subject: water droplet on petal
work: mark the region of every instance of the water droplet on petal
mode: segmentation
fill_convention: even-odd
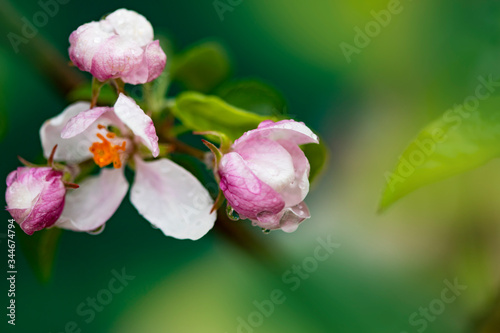
[[[296,214],[290,209],[288,209],[283,215],[280,221],[280,228],[285,232],[289,233],[293,232],[297,229],[299,225],[305,218],[302,217]]]
[[[230,220],[234,221],[238,221],[240,218],[238,213],[229,205],[227,205],[226,210],[227,215]]]
[[[247,185],[247,189],[252,193],[255,194],[259,194],[261,189],[261,187],[258,181],[248,181],[246,185]]]
[[[262,231],[264,234],[268,234],[272,231],[269,229],[268,229],[263,228]]]

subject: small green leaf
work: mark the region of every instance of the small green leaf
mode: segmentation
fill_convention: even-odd
[[[264,117],[235,107],[226,103],[218,97],[212,96],[207,96],[194,92],[185,92],[176,99],[176,103],[172,110],[177,118],[178,117],[184,125],[194,131],[200,132],[213,131],[219,132],[228,136],[233,141],[240,137],[245,132],[257,128],[258,124],[267,119],[277,120],[272,117]]]
[[[424,128],[405,150],[400,157],[395,169],[392,173],[386,172],[385,177],[387,184],[382,196],[380,204],[380,211],[382,211],[399,199],[418,188],[470,170],[478,167],[500,155],[500,97],[493,97],[488,100],[481,101],[478,110],[468,111],[462,106],[449,110],[440,118]]]
[[[312,183],[318,178],[326,166],[329,158],[328,149],[321,137],[319,144],[312,143],[301,146],[301,148],[304,152],[310,164],[310,168],[309,181]]]
[[[202,92],[206,92],[210,91],[218,85],[228,77],[230,73],[230,63],[229,58],[223,46],[216,42],[205,42],[194,46],[182,53],[175,56],[171,64],[171,72],[172,78],[181,82],[190,90],[194,90]]]
[[[90,101],[92,97],[92,83],[86,83],[73,90],[68,94],[67,99],[71,102],[82,101],[82,100],[86,101]],[[97,102],[98,105],[113,105],[117,99],[117,95],[115,91],[109,84],[106,84],[101,87],[99,95]]]
[[[62,234],[62,229],[58,228],[43,229],[43,230],[35,232],[32,236],[25,234],[20,228],[16,228],[17,234],[19,238],[21,248],[35,274],[41,283],[45,283],[49,281],[52,274],[54,261],[60,238]]]
[[[261,81],[253,79],[248,79],[225,83],[222,87],[217,90],[217,95],[219,96],[228,103],[235,106],[261,115],[272,116],[282,116],[286,114],[287,105],[283,95],[269,85]]]

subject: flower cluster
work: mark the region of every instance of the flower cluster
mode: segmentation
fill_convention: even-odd
[[[167,117],[154,117],[146,104],[141,103],[126,95],[123,84],[143,84],[154,80],[165,70],[166,56],[157,40],[153,40],[153,27],[144,17],[134,11],[119,9],[98,22],[90,22],[79,27],[70,37],[69,57],[78,68],[91,73],[101,86],[108,82],[117,89],[117,98],[113,106],[97,106],[85,101],[76,102],[68,106],[61,114],[46,121],[40,129],[40,139],[48,164],[43,166],[34,165],[23,160],[25,165],[7,175],[6,208],[22,229],[28,234],[50,227],[93,233],[100,231],[118,208],[129,191],[129,184],[125,176],[126,167],[134,172],[134,178],[130,188],[130,201],[142,216],[166,235],[180,239],[199,239],[213,227],[221,198],[226,200],[229,208],[238,213],[240,218],[252,220],[253,224],[267,230],[280,229],[286,232],[293,232],[302,221],[311,216],[304,200],[309,190],[309,162],[299,145],[319,142],[318,138],[305,124],[291,120],[266,120],[220,150],[214,146],[215,162],[211,166],[220,189],[220,196],[215,204],[206,187],[191,173],[167,157],[178,145],[174,135],[167,131],[172,124]],[[94,94],[90,100],[98,100]]]

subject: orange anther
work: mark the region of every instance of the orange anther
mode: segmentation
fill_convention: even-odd
[[[99,124],[97,125],[98,129],[104,129],[107,127],[101,124]]]
[[[95,162],[99,167],[103,167],[109,165],[111,162],[115,168],[120,168],[122,165],[120,158],[120,151],[125,151],[126,145],[126,141],[123,141],[121,145],[112,145],[101,133],[97,133],[97,137],[103,142],[94,142],[89,149],[93,154],[93,158]],[[114,133],[108,133],[105,135],[109,138],[113,138],[115,137]],[[100,130],[102,125],[98,125],[98,127]]]

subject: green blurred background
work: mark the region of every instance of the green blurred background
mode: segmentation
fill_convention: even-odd
[[[238,332],[239,317],[247,320],[257,309],[253,302],[267,300],[274,289],[282,290],[287,300],[251,331],[262,333],[273,332],[373,332],[478,332],[477,324],[491,313],[500,287],[500,204],[500,162],[495,161],[479,169],[418,190],[381,215],[376,214],[378,200],[385,183],[384,172],[391,171],[400,153],[422,127],[474,92],[477,76],[500,75],[500,4],[496,1],[437,0],[400,1],[403,10],[348,63],[339,46],[342,42],[353,44],[355,26],[362,28],[373,19],[371,12],[386,9],[389,1],[318,0],[314,1],[244,0],[219,17],[212,0],[156,1],[70,1],[38,32],[67,59],[68,35],[80,25],[122,7],[135,10],[149,18],[157,33],[169,34],[179,50],[208,37],[222,42],[230,51],[236,78],[257,77],[279,88],[287,99],[290,113],[320,133],[331,150],[331,159],[323,178],[313,187],[307,199],[312,215],[294,234],[275,232],[265,235],[248,223],[237,222],[283,258],[284,268],[270,269],[212,231],[197,243],[166,238],[138,215],[127,199],[99,236],[67,232],[62,237],[51,282],[40,285],[19,248],[16,301],[17,307],[16,327],[7,326],[4,313],[1,332],[65,332],[66,323],[74,321],[82,332],[151,333]],[[61,92],[32,65],[37,56],[27,43],[15,54],[7,38],[9,24],[2,24],[0,51],[0,130],[2,158],[1,177],[18,166],[17,154],[34,161],[41,152],[38,131],[44,120],[58,114],[68,104]],[[136,277],[88,324],[76,311],[79,305],[108,286],[114,268]],[[288,268],[314,255],[318,237],[328,237],[341,245],[293,291],[281,278]],[[439,299],[447,281],[457,280],[468,288],[424,326],[412,324],[409,316]],[[21,16],[32,17],[41,7],[36,1],[16,1],[11,3]],[[0,248],[7,254],[6,240],[1,241]],[[3,310],[8,297],[1,290]],[[497,326],[481,332],[500,332]],[[2,215],[6,223],[9,217],[7,212]]]

